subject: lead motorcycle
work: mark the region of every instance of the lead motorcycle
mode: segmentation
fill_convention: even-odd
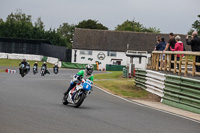
[[[20,69],[19,67],[20,71],[21,77],[23,77],[27,74],[27,70],[24,64],[21,64]]]
[[[76,86],[72,89],[71,89],[67,95],[64,95],[62,102],[65,105],[70,104],[74,105],[75,108],[81,107],[79,106],[83,103],[84,99],[88,96],[89,93],[90,95],[92,88],[92,83],[93,85],[92,81],[91,81],[88,79],[84,80],[86,79],[81,79],[81,81],[77,80],[74,82],[77,82]]]

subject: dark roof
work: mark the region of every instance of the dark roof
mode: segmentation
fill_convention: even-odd
[[[158,35],[165,39],[166,43],[167,42],[169,38],[169,34],[161,34],[147,33],[143,33],[124,31],[116,31],[100,30],[88,29],[84,29],[76,28],[74,34],[72,48],[75,49],[80,49],[95,50],[110,51],[114,51],[125,52],[127,49],[127,44],[129,44],[129,50],[142,51],[152,52],[154,49],[156,42],[156,36]],[[180,35],[184,44],[185,48],[189,51],[190,49],[191,51],[190,46],[186,45],[185,39],[186,35]]]
[[[43,43],[52,45],[52,44],[49,40],[41,39],[36,39],[38,40],[34,39],[22,39],[14,38],[0,37],[0,42],[6,42],[13,43],[11,42],[20,43],[28,43],[35,44],[39,44]]]

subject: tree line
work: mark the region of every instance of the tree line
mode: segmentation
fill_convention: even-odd
[[[45,26],[41,19],[41,17],[37,18],[37,20],[34,24],[32,21],[32,17],[31,15],[27,15],[20,10],[16,10],[15,14],[13,12],[7,16],[6,20],[4,21],[0,17],[0,37],[7,37],[23,39],[46,39],[53,43],[52,44],[60,46],[65,46],[70,49],[72,48],[72,40],[75,28],[79,28],[94,29],[108,30],[108,28],[96,20],[87,19],[89,20],[84,20],[75,25],[76,24],[72,24],[64,23],[58,27],[60,28],[54,29],[50,28],[49,30],[45,30]],[[125,20],[122,24],[118,25],[115,27],[115,31],[126,31],[145,32],[160,33],[160,29],[158,29],[155,27],[150,27],[148,28],[144,26],[140,23],[135,21]],[[196,21],[195,21],[192,28],[194,28],[189,31],[190,32],[195,29],[199,31],[200,21],[198,20]],[[197,16],[200,18],[200,15]]]

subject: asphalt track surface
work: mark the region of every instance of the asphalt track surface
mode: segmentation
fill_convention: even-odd
[[[69,84],[73,74],[79,70],[71,70],[60,70],[59,74],[56,75],[52,73],[43,77],[38,74],[33,76],[32,72],[23,78],[18,74],[14,74],[0,73],[0,133],[72,133],[115,133],[200,133],[200,123],[196,122],[176,116],[132,103],[106,93],[98,88],[94,88],[94,91],[88,96],[80,107],[79,109],[69,105],[66,106],[62,104],[63,91],[65,91]]]

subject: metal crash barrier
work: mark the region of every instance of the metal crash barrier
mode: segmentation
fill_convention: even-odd
[[[150,70],[146,70],[136,69],[136,86],[144,89],[151,93],[152,93],[161,97],[161,102],[168,105],[179,108],[189,111],[193,112],[198,113],[200,114],[200,80],[182,77],[178,76],[168,75],[154,71]]]

